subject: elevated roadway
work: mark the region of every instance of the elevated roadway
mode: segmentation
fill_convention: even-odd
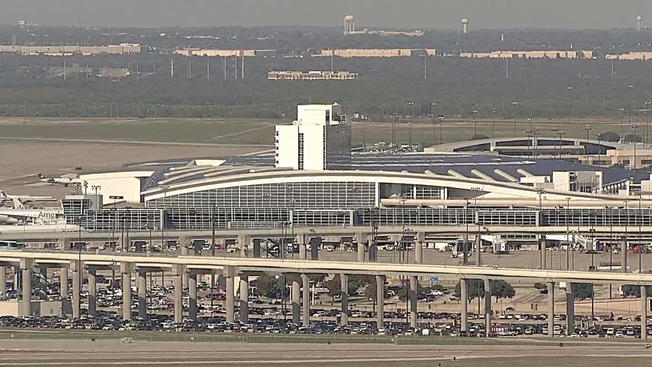
[[[405,264],[370,262],[324,261],[318,260],[274,259],[198,256],[151,256],[127,254],[93,254],[70,252],[54,252],[17,250],[0,250],[0,262],[18,262],[22,259],[31,259],[37,263],[69,263],[81,260],[85,263],[108,266],[123,263],[131,263],[138,267],[154,268],[163,267],[170,268],[175,265],[181,265],[197,269],[215,269],[234,268],[238,271],[294,273],[341,273],[350,274],[385,275],[394,274],[407,276],[422,275],[442,275],[457,276],[461,278],[520,279],[550,280],[588,283],[621,283],[643,285],[652,285],[652,274],[611,272],[575,271],[544,269],[505,268],[477,266],[460,266],[417,264]]]
[[[216,230],[215,237],[219,239],[230,238],[236,238],[240,235],[248,236],[252,238],[274,238],[297,236],[352,236],[359,234],[371,235],[372,229],[368,226],[338,226],[336,227],[296,227],[294,228],[236,229]],[[630,234],[632,236],[639,233],[648,234],[652,233],[652,227],[648,226],[547,226],[502,226],[482,225],[482,232],[494,234],[517,234],[538,235],[565,234],[569,232],[588,233],[597,236]],[[55,242],[61,239],[89,241],[106,241],[119,239],[121,233],[119,230],[114,232],[108,231],[40,231],[36,228],[22,228],[18,227],[16,231],[8,231],[0,232],[0,240],[11,240],[27,242]],[[476,233],[478,228],[477,223],[467,225],[429,226],[380,226],[376,232],[380,235],[399,235],[406,232],[406,228],[411,232],[423,233],[427,235],[462,235],[466,233],[472,234]],[[122,234],[127,235],[132,240],[161,240],[161,238],[173,240],[183,237],[201,239],[211,238],[212,230],[172,231],[159,231],[129,231]]]

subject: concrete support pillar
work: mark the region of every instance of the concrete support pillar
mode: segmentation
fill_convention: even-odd
[[[484,287],[484,291],[485,313],[485,337],[489,337],[491,332],[491,328],[492,322],[491,323],[492,311],[492,295],[490,285],[490,279],[483,279]]]
[[[231,324],[235,322],[234,313],[234,278],[238,270],[232,267],[227,267],[223,269],[225,270],[224,275],[226,283],[226,322]]]
[[[249,297],[249,282],[247,274],[241,274],[240,279],[240,284],[239,288],[240,294],[239,304],[240,306],[239,310],[240,322],[244,323],[248,323],[249,319],[248,320],[249,314],[249,307],[248,303]]]
[[[122,289],[122,313],[123,321],[131,321],[131,303],[132,299],[131,290],[131,274],[133,270],[133,264],[122,262],[120,266]]]
[[[304,326],[308,327],[310,323],[310,302],[311,304],[310,295],[310,281],[308,275],[304,274],[301,274],[302,286],[302,322]]]
[[[66,299],[68,295],[68,268],[63,266],[60,270],[60,295],[61,299]]]
[[[623,272],[627,272],[628,270],[628,245],[626,236],[623,240],[623,243],[621,251],[621,271]]]
[[[423,245],[425,238],[425,234],[422,232],[420,232],[416,234],[415,241],[415,264],[419,264],[423,263]]]
[[[245,258],[247,257],[248,252],[248,248],[250,244],[251,240],[251,237],[247,235],[238,235],[238,245],[240,249],[240,257]]]
[[[358,241],[357,244],[357,261],[360,262],[364,262],[365,260],[365,242],[367,241]]]
[[[482,264],[481,251],[481,236],[478,234],[476,234],[475,239],[475,250],[476,260],[475,262],[476,266],[481,266]]]
[[[70,263],[70,267],[72,279],[72,316],[74,320],[80,318],[81,312],[81,272],[82,264],[79,263],[79,261],[74,261]]]
[[[88,312],[89,316],[93,317],[97,317],[97,295],[96,272],[96,268],[88,268],[88,294],[89,292],[88,301]]]
[[[70,245],[71,243],[70,239],[66,238],[59,238],[57,241],[57,245],[60,251],[66,251],[70,249]]]
[[[177,265],[172,267],[172,274],[174,289],[174,320],[175,324],[180,325],[183,321],[183,285],[182,278],[185,271],[184,267],[181,265]]]
[[[197,273],[193,271],[189,271],[187,275],[188,277],[189,306],[189,317],[192,322],[197,322],[198,309],[197,296]]]
[[[574,300],[575,296],[572,287],[572,283],[567,283],[567,287],[565,292],[566,320],[566,332],[569,337],[574,331],[575,327],[575,321]]]
[[[310,239],[311,251],[311,260],[319,260],[319,252],[322,242],[322,238],[320,237],[314,237]]]
[[[306,260],[307,258],[307,246],[304,240],[299,243],[299,260]]]
[[[21,284],[22,293],[21,314],[25,316],[31,315],[31,296],[32,292],[31,281],[31,275],[34,265],[33,259],[20,259],[20,267],[22,274],[22,286]]]
[[[547,282],[548,296],[548,304],[549,302],[548,311],[548,334],[550,337],[554,337],[554,332],[555,302],[554,297],[555,299],[555,283],[556,282],[552,281]]]
[[[137,279],[138,303],[138,316],[142,318],[147,318],[147,283],[146,279],[147,273],[143,270],[139,270],[137,274],[138,278]]]
[[[341,313],[340,326],[344,326],[348,325],[348,306],[349,278],[347,274],[340,274],[341,290],[340,289],[341,301]]]
[[[369,240],[368,251],[368,261],[371,262],[377,262],[377,259],[378,249],[377,245],[373,243],[373,240]]]
[[[546,240],[545,236],[542,235],[539,240],[540,258],[540,268],[545,270],[547,266],[546,261],[547,261],[546,256]]]
[[[647,289],[646,285],[640,285],[641,301],[641,341],[648,341],[647,328]]]
[[[0,266],[0,300],[4,300],[6,295],[6,267],[4,266]]]
[[[291,290],[291,300],[292,318],[292,322],[296,325],[300,325],[300,285],[298,279],[294,278],[292,281]]]
[[[417,300],[418,292],[418,276],[410,276],[409,281],[409,289],[408,294],[409,298],[410,314],[409,321],[410,319],[410,327],[416,330],[418,319]]]
[[[253,248],[252,255],[254,258],[260,258],[261,256],[261,239],[254,239],[252,244]]]
[[[384,328],[384,287],[385,277],[382,275],[375,275],[376,285],[376,296],[377,324],[377,328],[380,329]]]
[[[180,237],[179,240],[179,247],[180,255],[183,256],[188,256],[189,254],[189,246],[191,245],[191,241],[186,237]],[[188,283],[188,277],[186,272],[184,271],[181,275],[182,279],[181,290],[185,289],[187,287]]]
[[[468,287],[466,279],[462,278],[460,281],[460,290],[461,322],[461,332],[468,332]]]

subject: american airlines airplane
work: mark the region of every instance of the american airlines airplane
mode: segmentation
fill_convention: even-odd
[[[60,224],[65,222],[62,208],[42,209],[29,209],[25,207],[25,203],[36,201],[56,201],[55,198],[44,196],[10,195],[0,189],[0,204],[3,204],[8,201],[12,203],[12,207],[4,207],[0,205],[0,225],[5,224],[15,225],[16,224]]]

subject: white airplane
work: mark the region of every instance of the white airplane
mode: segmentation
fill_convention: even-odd
[[[40,201],[52,201],[57,199],[47,196],[39,196],[17,195],[11,195],[0,189],[0,205],[6,201],[11,201],[14,209],[25,209],[25,202]]]
[[[62,184],[67,187],[69,185],[78,185],[82,183],[77,174],[69,173],[71,174],[66,174],[59,177],[49,177],[43,174],[38,175],[41,182],[53,184]]]
[[[65,223],[65,217],[62,209],[11,209],[0,209],[0,224],[8,224],[12,225],[21,224],[60,224]]]

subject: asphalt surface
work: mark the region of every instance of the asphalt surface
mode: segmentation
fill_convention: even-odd
[[[489,345],[426,345],[278,343],[254,344],[235,342],[178,342],[126,341],[118,339],[93,341],[73,339],[45,340],[28,339],[20,340],[7,339],[2,341],[0,349],[0,366],[199,366],[276,366],[280,365],[333,367],[338,366],[405,366],[410,367],[433,366],[551,366],[559,367],[572,366],[613,366],[626,362],[628,367],[649,366],[652,359],[652,349],[645,348],[641,343],[603,342],[581,343],[572,342],[561,345],[557,342],[551,342],[547,345],[515,345],[511,344]]]

